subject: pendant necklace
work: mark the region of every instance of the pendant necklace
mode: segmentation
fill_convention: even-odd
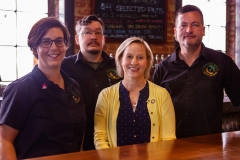
[[[134,100],[134,97],[131,98],[132,104],[133,112],[135,112],[137,105],[137,100]]]

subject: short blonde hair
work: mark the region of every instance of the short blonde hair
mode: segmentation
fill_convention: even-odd
[[[124,77],[124,73],[123,69],[121,65],[121,59],[126,48],[132,43],[140,43],[144,44],[145,48],[146,48],[147,60],[147,65],[146,69],[144,73],[144,78],[147,79],[150,77],[150,72],[153,62],[153,55],[151,50],[147,42],[142,39],[143,38],[135,37],[131,37],[129,38],[128,38],[124,41],[121,43],[116,52],[115,57],[116,67],[118,75],[123,78]]]

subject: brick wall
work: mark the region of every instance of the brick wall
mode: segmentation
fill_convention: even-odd
[[[227,12],[226,19],[226,54],[230,56],[234,61],[235,59],[235,55],[236,47],[235,49],[236,35],[236,25],[235,27],[236,21],[236,0],[227,0],[226,3],[226,14]]]
[[[149,43],[150,46],[154,54],[159,54],[159,58],[161,54],[164,54],[165,58],[168,54],[171,54],[174,50],[174,29],[173,31],[174,26],[175,6],[175,0],[167,0],[167,21],[168,19],[167,26],[167,39],[165,44]],[[87,15],[91,14],[92,10],[91,9],[91,4],[92,6],[91,0],[75,0],[75,4],[74,11],[75,22],[80,19]],[[117,48],[121,42],[110,42],[106,41],[106,43],[104,47],[104,52],[105,50],[108,54],[111,53],[115,54],[115,52]],[[78,52],[79,48],[80,47],[75,44],[74,49],[76,54]]]
[[[150,46],[154,54],[159,54],[159,56],[163,53],[165,57],[169,54],[173,53],[174,49],[174,34],[173,28],[174,28],[175,6],[175,0],[167,0],[167,21],[168,19],[167,26],[167,40],[165,44],[163,44],[149,43]],[[227,7],[227,11],[226,38],[226,54],[230,56],[235,61],[236,43],[236,0],[228,0],[226,1]],[[76,21],[82,18],[87,15],[91,14],[91,0],[75,0],[75,6],[74,11],[75,21]],[[115,53],[116,50],[120,43],[121,42],[110,42],[106,41],[106,46],[105,44],[104,50],[108,53]],[[74,49],[76,54],[78,52],[79,48],[80,47],[75,44]]]

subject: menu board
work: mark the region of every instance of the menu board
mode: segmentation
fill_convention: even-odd
[[[124,40],[127,38],[135,36],[140,37],[149,42],[164,43],[166,39],[166,0],[92,0],[92,12],[98,16],[102,19],[105,25],[105,30],[104,34],[107,39],[116,40]]]

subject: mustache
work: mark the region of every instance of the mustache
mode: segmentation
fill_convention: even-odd
[[[99,45],[97,46],[101,45],[99,43],[95,41],[91,41],[91,42],[87,44],[89,45],[94,44],[92,43]]]
[[[191,31],[190,33],[186,33],[184,37],[192,36],[196,36],[194,34],[193,35]]]

